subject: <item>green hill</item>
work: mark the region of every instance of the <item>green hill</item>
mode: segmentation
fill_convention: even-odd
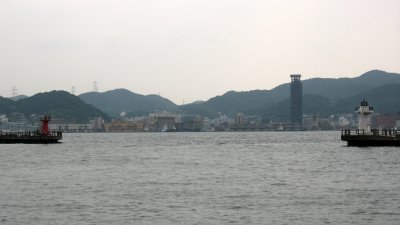
[[[278,121],[290,121],[290,98],[288,98],[278,103],[273,103],[267,104],[245,111],[246,114],[254,115],[258,115],[271,120]],[[306,94],[303,97],[303,114],[318,114],[322,116],[327,116],[332,114],[331,109],[330,100],[322,96]]]
[[[12,113],[16,111],[16,106],[14,101],[8,98],[4,98],[0,96],[0,114],[8,114]]]
[[[327,106],[334,104],[342,99],[349,98],[387,84],[400,84],[400,74],[386,72],[378,70],[373,70],[354,78],[340,78],[336,79],[326,78],[315,78],[302,81],[304,98],[304,113],[307,113],[308,107],[314,108],[319,110],[321,115],[332,110]],[[290,109],[290,103],[287,107],[283,107],[284,101],[288,99],[290,94],[290,83],[286,83],[278,86],[271,90],[258,90],[242,92],[238,92],[230,91],[221,96],[214,97],[205,102],[197,104],[189,104],[179,107],[180,112],[189,112],[194,114],[206,111],[208,116],[215,116],[219,112],[232,116],[238,112],[256,113],[259,114],[261,109],[267,112],[272,113],[276,108],[281,109],[281,116],[288,113]],[[314,106],[314,102],[319,104]]]
[[[117,89],[102,93],[94,92],[84,93],[79,96],[82,100],[89,104],[91,104],[109,115],[114,117],[118,117],[121,112],[133,113],[142,112],[153,112],[157,110],[160,111],[176,111],[177,107],[173,102],[165,98],[163,98],[157,95],[143,95],[137,94],[125,89]]]
[[[27,98],[21,99],[15,102],[9,99],[0,98],[0,114],[5,114],[9,116],[13,113],[21,113],[28,117],[32,115],[41,116],[45,114],[50,115],[54,118],[61,119],[65,119],[66,121],[81,122],[86,122],[96,117],[102,117],[107,120],[110,118],[104,113],[90,105],[83,102],[80,98],[65,91],[50,91],[52,92],[40,93]]]
[[[373,106],[375,110],[374,111],[378,113],[389,114],[395,114],[400,112],[400,84],[396,83],[394,84],[387,84],[382,86],[359,94],[351,97],[339,100],[335,105],[331,108],[332,112],[339,113],[344,113],[353,111],[355,107],[359,105],[361,100],[367,100],[370,106]]]
[[[247,115],[255,115],[276,120],[285,121],[289,120],[290,108],[290,82],[278,86],[271,90],[256,90],[240,92],[230,91],[221,96],[214,97],[204,102],[199,102],[178,106],[169,100],[156,95],[140,95],[124,89],[118,89],[102,93],[92,92],[83,94],[78,97],[63,91],[54,91],[46,93],[42,93],[16,101],[0,97],[0,114],[8,114],[18,112],[27,115],[34,115],[48,114],[71,121],[86,121],[98,116],[108,119],[108,117],[104,112],[113,117],[118,117],[122,111],[133,115],[141,115],[156,111],[176,111],[186,114],[198,114],[213,118],[217,116],[219,112],[232,116],[239,112],[243,112]],[[323,78],[315,78],[302,81],[303,85],[303,114],[318,114],[326,117],[331,114],[352,112],[354,107],[358,105],[360,100],[365,99],[369,101],[371,105],[375,107],[376,112],[387,113],[395,113],[400,111],[400,74],[386,72],[378,70],[373,70],[354,78],[341,78],[337,79]]]
[[[355,107],[359,105],[362,100],[368,100],[370,106],[374,107],[376,113],[389,114],[395,114],[400,112],[400,88],[400,84],[386,84],[374,89],[363,92],[353,96],[344,98],[337,100],[335,104],[331,104],[329,99],[323,96],[307,94],[303,95],[303,114],[319,115],[324,116],[328,116],[333,114],[350,113],[354,111]],[[288,98],[277,103],[268,104],[255,108],[244,111],[246,114],[257,115],[276,121],[290,121],[290,99]]]
[[[9,99],[14,100],[12,101],[16,101],[27,98],[30,96],[22,95],[17,95],[19,96],[10,97]]]

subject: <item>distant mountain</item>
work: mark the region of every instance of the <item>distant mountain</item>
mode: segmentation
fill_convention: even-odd
[[[222,112],[226,114],[235,114],[236,112],[240,112],[247,108],[257,106],[265,103],[265,97],[271,92],[267,90],[252,90],[254,91],[240,92],[230,91],[221,96],[217,96],[212,98],[205,102],[201,102],[184,105],[180,107],[180,111],[187,113],[194,114],[201,114],[209,116],[215,116],[218,112]]]
[[[27,98],[30,96],[23,95],[20,95],[12,97],[8,98],[14,101],[18,101],[18,100]]]
[[[394,73],[388,73],[383,71],[377,70],[372,70],[358,77],[354,78],[348,78],[330,79],[316,78],[307,80],[303,82],[304,94],[313,94],[323,96],[328,98],[333,101],[343,98],[356,95],[363,92],[379,87],[383,85],[395,83],[400,83],[400,74]]]
[[[304,80],[302,81],[303,87],[303,94],[319,95],[327,98],[332,101],[347,97],[356,95],[362,92],[387,84],[400,83],[400,74],[396,73],[388,73],[384,71],[378,70],[372,70],[354,78],[315,78]],[[271,90],[269,95],[273,95],[266,98],[267,102],[277,102],[289,97],[290,93],[290,83],[285,83]]]
[[[90,105],[85,103],[78,97],[63,91],[50,91],[52,92],[40,93],[24,99],[21,99],[16,102],[9,99],[0,98],[0,114],[5,114],[9,116],[13,113],[20,113],[25,115],[28,117],[31,115],[41,116],[45,114],[50,115],[54,118],[60,119],[64,119],[67,121],[82,122],[86,122],[96,117],[102,116],[106,120],[110,118],[104,113]]]
[[[143,95],[137,94],[125,89],[117,89],[102,93],[94,92],[85,93],[78,96],[85,102],[92,105],[101,110],[109,115],[114,117],[118,117],[121,112],[133,113],[144,112],[164,111],[176,111],[177,105],[171,101],[167,99],[157,95]]]
[[[395,114],[400,112],[400,83],[395,83],[393,84],[387,84],[371,90],[366,91],[351,97],[339,100],[335,105],[331,108],[332,112],[339,113],[352,112],[356,106],[360,105],[360,101],[364,100],[364,99],[368,101],[370,106],[374,107],[374,111],[378,113],[388,114]]]
[[[214,97],[204,102],[200,101],[189,104],[178,106],[171,101],[156,95],[140,95],[124,89],[118,89],[102,93],[92,92],[83,94],[78,97],[63,91],[55,91],[37,94],[31,97],[24,98],[14,101],[0,96],[0,113],[9,115],[15,112],[22,113],[26,115],[34,115],[48,114],[71,121],[86,121],[98,116],[108,119],[108,115],[117,118],[123,111],[131,115],[144,115],[149,112],[160,111],[175,111],[187,114],[198,114],[210,117],[216,117],[219,112],[232,116],[239,112],[243,112],[247,115],[256,115],[275,120],[286,121],[290,119],[290,82],[278,86],[271,90],[256,90],[241,92],[230,91],[221,96]],[[337,79],[323,78],[315,78],[302,81],[303,85],[303,114],[319,114],[325,116],[332,114],[352,112],[362,99],[366,99],[375,108],[375,112],[386,113],[396,113],[400,111],[400,74],[386,72],[378,70],[373,70],[354,78],[341,78]]]
[[[5,98],[0,96],[0,114],[9,114],[16,111],[16,106],[14,101],[8,98]]]
[[[267,104],[251,109],[244,111],[245,114],[258,115],[273,121],[290,121],[290,98],[285,98],[287,99],[281,101],[277,103],[271,103]],[[328,116],[332,114],[330,102],[327,98],[317,95],[304,94],[303,97],[303,114],[318,114],[322,116]]]
[[[313,95],[307,94],[303,95],[303,113],[306,114],[328,116],[333,114],[350,113],[354,111],[355,107],[359,105],[361,101],[365,99],[369,102],[369,105],[374,107],[376,113],[387,114],[396,114],[400,112],[400,88],[400,83],[395,84],[388,84],[357,94],[357,95],[337,100],[334,104],[331,104],[328,98],[317,95]],[[276,121],[290,121],[290,98],[289,98],[277,103],[268,104],[255,108],[244,111],[247,114],[263,116],[265,118]]]
[[[179,107],[180,111],[194,114],[204,112],[209,116],[215,116],[219,112],[230,115],[234,115],[238,112],[243,112],[254,113],[259,112],[263,108],[265,113],[276,108],[281,108],[281,115],[285,114],[290,108],[290,103],[286,102],[289,106],[282,109],[285,100],[288,101],[290,94],[290,83],[285,83],[271,90],[257,90],[241,92],[230,91],[221,96],[214,97],[203,103],[195,104],[189,104]],[[341,78],[337,79],[325,78],[315,78],[302,81],[303,86],[304,104],[306,110],[309,103],[311,107],[319,108],[327,112],[326,108],[314,106],[312,102],[317,102],[331,105],[343,99],[352,97],[387,84],[400,84],[400,74],[394,73],[389,73],[378,70],[373,70],[354,78]],[[308,102],[306,98],[311,98]]]

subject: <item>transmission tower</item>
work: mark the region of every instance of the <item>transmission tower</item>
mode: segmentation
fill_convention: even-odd
[[[71,88],[71,92],[74,96],[75,94],[75,90],[76,90],[75,86],[72,86]]]
[[[16,97],[17,95],[17,89],[14,85],[12,88],[12,97]]]
[[[93,92],[98,92],[98,88],[97,83],[95,80],[93,83]]]

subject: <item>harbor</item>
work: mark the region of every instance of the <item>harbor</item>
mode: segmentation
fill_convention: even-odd
[[[396,130],[386,130],[372,129],[371,132],[365,132],[365,130],[342,130],[341,140],[347,141],[348,146],[400,146],[400,131]]]
[[[50,131],[49,128],[50,117],[45,115],[41,121],[40,130],[35,131],[15,132],[0,132],[0,144],[15,144],[19,143],[28,144],[45,144],[58,143],[62,138],[62,131]]]
[[[33,132],[10,132],[0,133],[0,143],[3,144],[14,144],[18,143],[29,144],[42,144],[59,143],[59,141],[62,137],[62,132],[50,132],[46,135],[41,134],[40,132],[35,131]]]
[[[354,130],[347,129],[343,130],[342,129],[341,140],[347,142],[347,146],[358,146],[362,147],[371,146],[400,146],[400,132],[396,129],[371,129],[371,116],[373,112],[373,107],[369,106],[367,101],[363,100],[357,108],[355,112],[358,116],[358,129]]]

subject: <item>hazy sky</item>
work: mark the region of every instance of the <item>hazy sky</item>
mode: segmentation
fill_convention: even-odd
[[[100,92],[118,88],[125,88],[140,94],[159,94],[179,104],[207,99],[230,90],[243,91],[258,89],[270,89],[282,83],[289,82],[289,74],[302,73],[302,79],[317,77],[354,77],[372,69],[379,69],[391,72],[400,72],[400,0],[139,0],[0,0],[0,96],[10,96],[12,87],[16,86],[19,94],[32,94],[56,89],[71,91],[71,87],[75,86],[77,94],[93,90],[93,81],[97,81]]]

